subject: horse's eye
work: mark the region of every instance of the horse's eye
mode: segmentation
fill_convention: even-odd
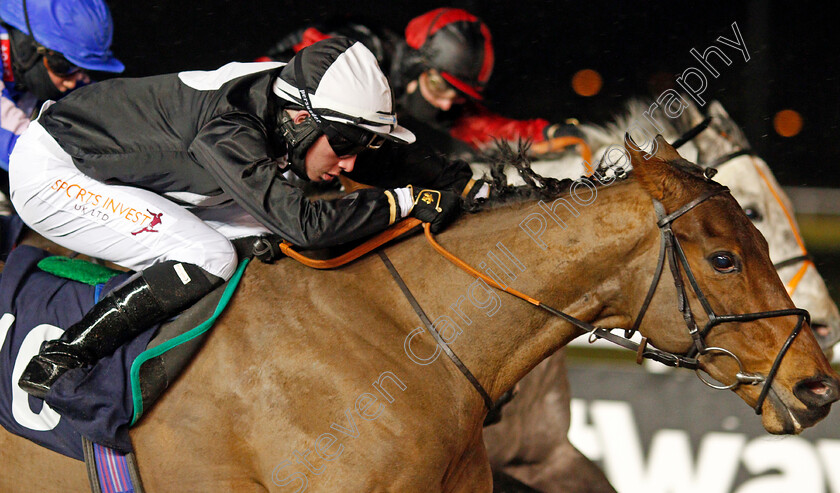
[[[764,218],[757,207],[751,206],[744,207],[744,211],[747,216],[751,221],[756,222],[760,221]]]
[[[730,273],[739,270],[736,263],[734,255],[729,252],[716,252],[709,257],[709,260],[715,270],[722,273]]]

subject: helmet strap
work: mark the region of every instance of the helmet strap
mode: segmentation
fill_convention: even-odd
[[[16,91],[30,91],[40,101],[57,100],[63,95],[53,83],[43,62],[45,49],[37,43],[34,38],[10,26],[8,30],[10,41],[12,68]]]
[[[291,170],[300,178],[308,181],[309,179],[306,173],[305,160],[307,152],[314,143],[323,133],[313,118],[307,118],[299,123],[295,123],[291,116],[283,109],[279,109],[279,126],[283,137],[286,142],[288,151],[288,160]]]
[[[35,38],[9,25],[4,25],[9,34],[12,66],[17,75],[28,71],[35,66],[46,53],[46,48],[39,44]]]

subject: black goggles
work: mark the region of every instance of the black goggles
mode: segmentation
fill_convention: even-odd
[[[334,122],[325,122],[322,128],[327,138],[329,144],[337,156],[341,157],[346,156],[356,155],[367,149],[379,149],[384,143],[385,137],[374,132],[355,126]]]
[[[83,69],[73,64],[61,54],[48,49],[44,54],[44,58],[48,67],[52,73],[59,77],[68,77],[82,71]]]

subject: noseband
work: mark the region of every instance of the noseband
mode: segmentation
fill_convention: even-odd
[[[657,225],[660,231],[660,246],[656,270],[644,302],[632,328],[624,331],[624,337],[611,333],[619,328],[607,329],[595,326],[554,308],[509,287],[499,285],[496,281],[465,263],[450,253],[434,240],[428,224],[424,224],[426,238],[435,249],[454,264],[475,277],[482,279],[491,286],[524,300],[548,312],[589,333],[590,342],[600,338],[636,352],[638,364],[645,358],[655,360],[668,366],[694,369],[701,381],[709,387],[720,390],[733,389],[741,385],[763,385],[754,409],[759,414],[784,356],[801,330],[804,321],[810,321],[808,311],[798,308],[741,314],[717,315],[712,308],[697,282],[682,248],[671,227],[674,221],[712,197],[729,192],[729,188],[722,187],[706,192],[668,215],[662,204],[654,200],[654,206],[657,216]],[[797,323],[777,355],[767,376],[755,373],[748,373],[739,357],[731,351],[724,348],[706,345],[705,339],[712,328],[723,323],[749,322],[761,319],[783,317],[793,315],[798,317]],[[630,339],[640,326],[659,283],[666,258],[672,274],[678,297],[677,304],[692,339],[692,347],[684,354],[671,353],[648,345],[647,338],[643,337],[640,344]],[[437,343],[469,381],[482,397],[488,410],[492,409],[493,402],[486,390],[443,340],[384,253],[380,251],[380,255],[394,278]],[[706,355],[721,355],[733,358],[739,367],[732,384],[718,384],[702,376],[699,358]],[[685,271],[691,287],[708,317],[708,321],[702,329],[698,327],[691,309],[681,269]]]

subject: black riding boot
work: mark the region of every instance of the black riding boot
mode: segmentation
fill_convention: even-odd
[[[92,364],[101,358],[110,355],[119,347],[151,326],[175,315],[191,305],[222,283],[222,279],[208,273],[195,265],[171,261],[167,261],[148,268],[140,274],[134,276],[97,303],[81,320],[66,330],[59,339],[45,342],[40,351],[28,364],[18,383],[21,388],[33,396],[43,399],[55,381],[68,370]]]

